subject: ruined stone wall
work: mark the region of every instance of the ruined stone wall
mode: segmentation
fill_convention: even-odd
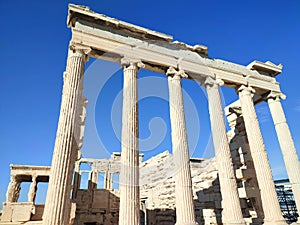
[[[71,204],[71,220],[74,225],[117,225],[119,212],[119,198],[120,194],[118,189],[113,189],[112,174],[120,172],[120,153],[114,153],[110,159],[82,159],[76,162]],[[172,154],[166,151],[155,156],[140,164],[140,169],[141,225],[145,224],[150,225],[174,225],[176,220],[175,193],[175,183],[173,177],[176,172]],[[196,218],[199,225],[217,224],[221,224],[222,218],[222,202],[215,159],[198,159],[192,158],[190,161],[193,189],[193,193]],[[255,221],[256,214],[257,209],[260,209],[258,192],[252,160],[248,150],[246,138],[241,118],[238,119],[231,116],[231,122],[232,130],[228,133],[233,160],[238,182],[240,199],[242,204],[243,213],[248,223]],[[80,187],[81,174],[85,172],[89,174],[88,186],[85,188]],[[104,174],[104,183],[102,188],[97,187],[99,173]],[[27,214],[26,221],[37,220],[32,212],[24,208]],[[88,163],[90,166],[90,170],[80,170],[80,163]],[[13,207],[20,207],[20,203],[3,203],[6,204],[17,204]],[[34,203],[30,203],[31,206],[35,207]],[[6,210],[3,217],[7,216]]]
[[[73,203],[75,203],[76,207],[73,220],[75,225],[83,225],[86,223],[94,223],[98,225],[105,224],[118,224],[119,194],[119,190],[113,190],[111,184],[105,184],[113,182],[109,179],[106,179],[110,173],[118,173],[120,168],[119,154],[115,153],[109,160],[105,159],[100,160],[90,159],[83,159],[79,162],[88,162],[91,164],[90,179],[88,189],[81,189],[78,183],[74,186],[79,189],[73,190],[76,194],[73,199]],[[173,176],[176,172],[174,169],[173,155],[166,151],[149,159],[141,164],[140,169],[141,224],[174,225],[176,220],[175,207],[175,184]],[[217,172],[215,165],[215,158],[210,159],[191,159],[190,161],[193,184],[194,196],[194,202],[196,210],[196,214],[199,224],[217,224],[221,219],[221,197],[218,183]],[[99,172],[106,173],[104,186],[111,188],[106,190],[102,189],[97,189],[97,181],[92,177]],[[80,169],[76,173],[81,174]],[[80,182],[80,177],[77,182]]]
[[[83,225],[86,223],[91,223],[91,224],[95,223],[98,225],[104,224],[107,225],[114,224],[118,224],[119,204],[119,192],[102,189],[96,189],[94,190],[78,190],[77,197],[75,201],[76,207],[76,211],[73,225]]]
[[[148,160],[141,165],[141,198],[145,199],[147,210],[148,218],[147,220],[148,224],[161,224],[172,225],[175,223],[175,183],[173,177],[175,173],[172,154],[166,151]],[[209,159],[191,159],[190,161],[193,189],[194,202],[197,222],[200,224],[221,224],[222,218],[222,197],[220,191],[218,176],[218,172],[216,168],[215,158]],[[248,156],[241,151],[234,159],[236,162],[235,169],[238,176],[239,194],[244,217],[249,224],[257,220],[257,217],[255,205],[258,200],[257,199],[259,193],[257,187],[251,182],[252,178],[255,180],[255,175],[252,166],[248,169],[241,157],[245,160]],[[240,148],[234,149],[231,154],[236,155]],[[232,147],[236,140],[232,139]],[[251,160],[248,160],[250,165]]]
[[[172,176],[176,173],[172,155],[167,151],[166,151],[148,160],[141,165],[141,198],[145,199],[148,217],[147,224],[173,224],[175,223],[175,182]],[[216,222],[217,220],[215,211],[217,211],[220,206],[221,196],[219,190],[216,167],[214,158],[210,159],[192,159],[190,160],[194,200],[197,220],[199,224],[204,224],[204,222]],[[204,209],[205,215],[203,215],[203,208]]]

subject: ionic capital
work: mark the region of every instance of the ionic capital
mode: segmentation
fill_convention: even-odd
[[[82,56],[86,57],[84,58],[85,62],[87,62],[89,58],[89,53],[90,53],[92,49],[89,47],[75,44],[71,44],[69,47],[69,52],[70,56],[84,57]]]
[[[135,69],[139,70],[140,68],[144,68],[145,66],[145,64],[139,59],[137,59],[129,57],[122,57],[120,63],[122,68],[123,67],[125,69]]]
[[[239,86],[236,90],[237,93],[250,94],[250,95],[255,93],[256,92],[255,89],[249,86],[248,86],[243,85]]]
[[[265,99],[267,100],[272,99],[276,101],[280,101],[280,99],[284,100],[286,99],[286,95],[282,94],[284,93],[273,91],[272,91],[266,95]]]
[[[202,83],[203,86],[208,87],[206,86],[213,87],[217,87],[222,86],[224,85],[224,81],[220,79],[215,79],[209,76],[205,78],[204,79]]]
[[[173,67],[169,67],[166,73],[166,76],[169,76],[175,78],[175,79],[188,78],[188,75],[183,71],[185,70],[177,70]]]

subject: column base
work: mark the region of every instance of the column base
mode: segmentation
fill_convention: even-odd
[[[284,219],[282,220],[266,220],[265,218],[264,223],[264,225],[287,225],[288,224]]]

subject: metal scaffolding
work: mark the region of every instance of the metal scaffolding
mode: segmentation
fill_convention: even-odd
[[[275,184],[278,198],[283,216],[287,221],[289,224],[293,222],[296,222],[299,215],[297,211],[297,210],[291,186],[288,179],[283,179],[285,180],[279,180],[275,181]]]

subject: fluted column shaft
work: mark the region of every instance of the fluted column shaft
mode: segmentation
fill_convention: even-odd
[[[139,186],[139,152],[138,139],[139,135],[138,128],[138,91],[137,74],[139,69],[137,62],[128,61],[121,63],[124,68],[124,76],[123,99],[122,124],[122,147],[121,160],[120,183],[120,202],[119,225],[140,225],[140,215],[139,211],[140,209]]]
[[[259,188],[261,193],[262,204],[265,216],[264,221],[264,225],[282,225],[287,224],[283,218],[282,213],[280,208],[270,167],[261,132],[257,118],[252,97],[252,92],[255,92],[251,87],[241,86],[238,90],[239,97],[243,115],[248,139],[251,153],[257,177],[258,183]]]
[[[227,137],[226,130],[224,115],[219,90],[219,86],[223,82],[214,80],[210,77],[205,80],[204,84],[206,88],[208,100],[212,134],[216,157],[221,192],[222,198],[222,221],[224,225],[229,224],[234,224],[238,225],[245,224],[242,213],[241,208],[235,176],[231,156],[230,150]]]
[[[281,149],[287,172],[292,188],[296,205],[299,213],[300,209],[300,165],[299,160],[294,143],[290,131],[288,124],[287,125],[285,114],[282,107],[280,100],[280,93],[271,93],[268,97],[268,103],[273,120]]]
[[[192,186],[188,145],[185,120],[183,98],[182,93],[181,78],[188,76],[182,71],[177,71],[172,67],[168,69],[166,74],[168,77],[169,95],[170,115],[172,135],[172,148],[174,160],[175,168],[175,172],[174,176],[175,180],[176,211],[176,225],[196,225],[195,216],[193,197]]]
[[[37,183],[36,179],[38,178],[35,176],[32,177],[32,182],[29,189],[28,196],[28,202],[34,202],[36,197]]]
[[[78,49],[69,49],[68,58],[65,74],[64,72],[64,82],[60,114],[52,162],[51,171],[43,219],[43,225],[67,225],[69,222],[69,212],[68,208],[70,205],[70,197],[71,185],[74,168],[74,164],[78,153],[79,137],[75,136],[76,121],[80,118],[76,118],[79,102],[82,98],[81,93],[81,87],[84,71],[84,67],[86,59],[86,50]]]

